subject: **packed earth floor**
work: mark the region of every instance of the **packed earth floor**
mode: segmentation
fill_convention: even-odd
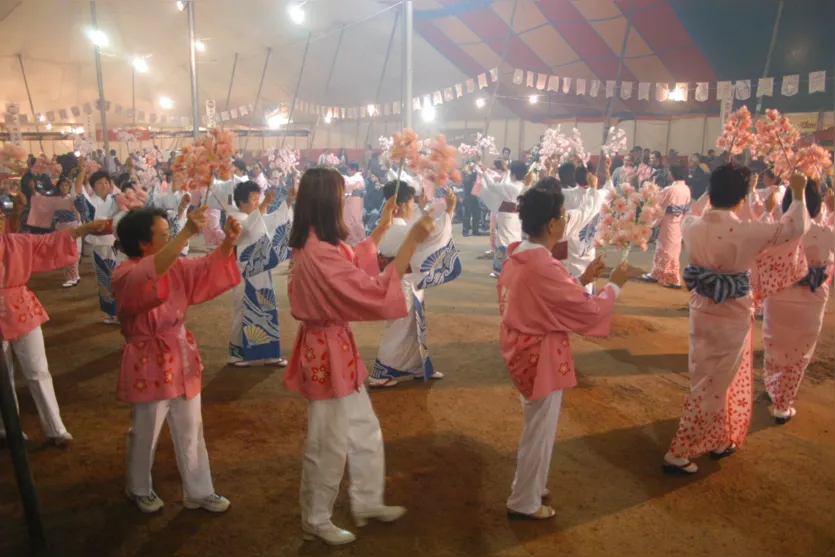
[[[47,352],[63,419],[76,441],[68,451],[46,446],[25,381],[17,374],[22,421],[29,438],[29,457],[53,554],[77,557],[354,555],[361,556],[675,556],[704,555],[742,557],[835,555],[835,331],[831,298],[816,356],[800,390],[797,417],[785,426],[775,426],[762,382],[761,322],[756,331],[754,414],[749,438],[736,456],[718,463],[702,458],[695,478],[663,476],[661,460],[673,435],[688,386],[688,293],[632,281],[623,290],[608,339],[572,337],[580,384],[565,395],[548,483],[557,518],[542,522],[510,521],[505,512],[522,424],[521,399],[509,379],[498,349],[498,314],[495,281],[488,276],[491,262],[476,259],[486,248],[487,238],[456,238],[465,270],[458,280],[427,292],[429,346],[433,361],[447,379],[427,385],[418,381],[370,394],[386,440],[387,503],[406,505],[409,514],[396,523],[353,528],[346,493],[347,473],[336,505],[334,522],[359,534],[355,544],[338,548],[301,540],[298,503],[302,447],[306,429],[306,403],[282,386],[282,370],[268,368],[239,369],[225,366],[232,304],[231,294],[190,310],[187,323],[197,339],[204,362],[203,418],[215,488],[233,502],[229,512],[218,516],[182,508],[182,488],[167,427],[159,440],[154,470],[155,489],[166,504],[160,514],[144,515],[125,498],[125,443],[130,408],[114,399],[122,338],[118,329],[102,324],[90,262],[85,257],[80,287],[64,291],[60,273],[36,276],[30,284],[52,317],[44,328]],[[27,556],[27,535],[10,460],[6,451],[0,452],[0,556]],[[285,264],[276,273],[284,356],[288,355],[297,327],[287,307]],[[373,363],[383,323],[354,325],[358,345],[369,369]],[[630,256],[635,278],[651,267],[652,251]]]

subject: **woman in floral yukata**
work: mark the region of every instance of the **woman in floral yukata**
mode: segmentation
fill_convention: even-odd
[[[752,410],[752,370],[754,301],[749,272],[763,252],[798,241],[810,226],[803,194],[807,179],[801,175],[792,176],[790,186],[795,200],[777,223],[739,220],[737,213],[745,202],[751,187],[751,170],[727,163],[711,173],[708,191],[692,208],[692,215],[685,217],[682,223],[683,240],[690,262],[684,270],[684,280],[691,293],[689,362],[690,392],[685,402],[678,430],[663,460],[664,472],[674,474],[695,474],[699,468],[690,459],[709,452],[715,461],[734,454],[747,436]],[[797,262],[784,258],[783,264],[774,267],[759,281],[774,293],[800,280]],[[708,199],[712,208],[705,211]]]
[[[126,343],[123,347],[116,397],[131,404],[131,425],[127,442],[127,496],[143,512],[149,513],[161,510],[164,502],[153,491],[151,472],[156,444],[163,422],[168,421],[177,461],[184,487],[184,506],[189,509],[201,508],[213,512],[224,512],[230,507],[229,501],[214,491],[203,432],[201,405],[202,364],[193,335],[184,327],[188,307],[206,302],[239,284],[241,279],[234,248],[242,227],[233,217],[227,220],[224,240],[218,248],[203,257],[186,259],[179,256],[189,239],[201,231],[207,220],[205,205],[193,211],[181,231],[171,240],[166,210],[147,208],[129,211],[117,225],[117,235],[123,250],[129,258],[114,270],[112,282],[114,296]]]
[[[424,216],[411,229],[391,264],[381,274],[377,258],[377,245],[393,222],[394,197],[385,204],[378,226],[372,234],[352,249],[345,243],[348,233],[342,216],[344,189],[343,177],[333,169],[315,168],[307,171],[301,179],[289,244],[293,250],[288,286],[291,313],[300,323],[284,383],[287,388],[300,394],[308,401],[308,427],[304,450],[300,496],[304,539],[319,538],[332,546],[355,541],[353,534],[334,525],[331,518],[347,458],[351,482],[349,492],[353,515],[357,526],[363,526],[370,518],[392,523],[406,512],[404,507],[384,505],[383,498],[385,480],[383,443],[380,426],[363,383],[368,373],[359,354],[349,322],[387,320],[406,317],[407,308],[401,282],[417,247],[433,230],[432,216]]]
[[[555,516],[554,509],[541,503],[551,494],[546,486],[562,399],[563,390],[576,386],[575,370],[568,334],[573,333],[592,336],[607,336],[616,298],[628,277],[626,261],[612,271],[609,283],[595,295],[588,294],[583,286],[593,283],[605,267],[600,258],[595,259],[578,279],[572,277],[567,268],[552,256],[553,249],[569,230],[573,233],[571,222],[582,219],[581,210],[565,211],[563,194],[556,178],[545,178],[519,198],[519,215],[527,240],[511,244],[498,283],[499,308],[501,315],[500,338],[501,352],[514,384],[521,393],[524,416],[524,426],[518,452],[517,467],[507,508],[511,518],[548,519]],[[595,207],[592,199],[585,211]]]

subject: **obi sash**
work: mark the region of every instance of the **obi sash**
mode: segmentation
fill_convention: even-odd
[[[514,213],[517,211],[517,207],[516,203],[511,202],[507,201],[503,201],[499,207],[497,212],[504,213]]]
[[[828,277],[825,266],[809,266],[807,275],[798,282],[797,285],[807,287],[814,293],[819,288],[827,281]]]
[[[690,204],[684,205],[671,205],[666,207],[665,213],[668,215],[682,215],[690,210]]]
[[[694,291],[703,296],[711,299],[716,303],[721,303],[728,299],[740,298],[749,294],[751,290],[750,277],[750,271],[739,273],[721,273],[691,264],[685,267],[683,275],[688,291]]]

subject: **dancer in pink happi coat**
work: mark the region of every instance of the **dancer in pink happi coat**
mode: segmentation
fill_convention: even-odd
[[[347,176],[343,176],[345,187],[344,207],[343,214],[345,224],[348,230],[348,236],[345,242],[351,246],[355,246],[365,239],[366,235],[363,219],[363,214],[365,187],[365,180],[362,174],[359,170],[359,165],[355,161],[348,164]]]
[[[342,176],[334,170],[320,167],[306,171],[300,183],[290,241],[293,250],[288,290],[292,315],[300,324],[283,384],[308,400],[308,427],[304,450],[301,484],[301,519],[305,539],[319,538],[334,546],[355,541],[353,534],[334,525],[331,517],[347,459],[351,482],[349,490],[352,510],[357,526],[363,526],[370,518],[391,523],[407,511],[403,507],[385,506],[383,499],[385,479],[383,442],[379,424],[363,384],[368,373],[359,354],[349,322],[387,320],[405,317],[407,312],[401,279],[417,246],[432,230],[432,216],[425,216],[413,226],[393,262],[380,274],[376,246],[393,222],[394,198],[385,204],[378,226],[370,237],[352,249],[344,242],[347,232],[342,216],[344,188]]]
[[[510,497],[507,502],[508,513],[515,518],[546,519],[555,516],[555,510],[542,504],[542,499],[550,494],[546,486],[561,404],[563,390],[577,386],[569,333],[597,336],[608,335],[616,298],[627,279],[627,266],[625,262],[613,270],[609,284],[596,295],[587,294],[583,285],[593,282],[605,268],[600,258],[593,261],[579,279],[574,279],[562,263],[552,257],[552,250],[563,237],[572,220],[579,218],[578,211],[564,211],[562,193],[555,178],[545,178],[519,198],[519,214],[527,240],[511,244],[497,286],[501,317],[500,338],[501,352],[514,384],[521,393],[524,418],[524,427],[519,445],[517,467]]]
[[[154,492],[151,472],[157,440],[164,422],[168,422],[184,489],[184,506],[189,509],[202,508],[212,512],[224,512],[230,507],[229,501],[214,491],[203,431],[201,404],[202,364],[194,337],[184,326],[188,307],[209,301],[241,282],[234,246],[242,228],[232,217],[227,219],[224,241],[210,254],[197,258],[181,258],[180,254],[190,238],[199,233],[206,222],[206,207],[200,207],[189,215],[186,226],[171,240],[166,210],[145,208],[130,211],[118,222],[117,233],[123,250],[129,258],[113,271],[112,286],[125,343],[123,347],[117,389],[118,400],[131,404],[131,424],[127,441],[127,477],[126,496],[145,513],[162,510],[163,502]]]
[[[680,260],[682,239],[681,224],[683,217],[689,210],[691,199],[690,189],[685,182],[687,175],[687,169],[680,166],[672,166],[671,171],[674,182],[669,186],[663,189],[660,194],[660,204],[665,213],[661,219],[653,265],[651,273],[643,275],[642,279],[648,282],[656,282],[666,287],[681,288]]]
[[[805,199],[811,222],[810,228],[803,236],[802,243],[808,265],[808,273],[801,281],[767,298],[764,303],[763,337],[764,341],[764,380],[767,391],[774,404],[773,415],[778,424],[786,424],[796,413],[795,402],[800,384],[813,355],[821,330],[835,263],[835,227],[823,219],[821,196],[817,183],[810,180],[805,190]],[[787,191],[782,203],[783,210],[787,211],[793,200],[792,191]],[[828,204],[834,199],[830,190]]]
[[[0,210],[0,336],[10,381],[14,383],[13,354],[17,356],[23,376],[27,379],[44,432],[51,442],[59,446],[65,446],[73,440],[62,421],[46,356],[43,334],[41,327],[50,318],[32,291],[25,286],[32,273],[53,271],[77,262],[79,256],[77,240],[87,234],[102,231],[108,224],[103,221],[93,222],[63,231],[43,235],[6,233],[6,214]],[[5,427],[0,416],[0,440],[6,437]]]
[[[691,389],[684,406],[678,430],[664,458],[664,470],[669,473],[695,474],[699,469],[690,459],[708,452],[717,460],[732,455],[746,438],[752,411],[752,363],[754,302],[750,282],[750,270],[763,250],[785,245],[800,238],[809,227],[809,218],[802,198],[807,179],[799,174],[792,177],[791,187],[796,200],[778,223],[743,222],[735,215],[750,189],[750,170],[728,163],[712,172],[708,192],[711,208],[701,215],[708,201],[705,195],[692,207],[693,213],[682,221],[683,238],[690,262],[684,273],[685,283],[691,292],[689,366]],[[770,291],[776,291],[800,279],[805,263],[787,258],[781,266],[772,269],[764,280]]]

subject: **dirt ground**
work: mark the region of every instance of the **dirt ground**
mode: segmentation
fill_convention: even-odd
[[[90,263],[85,259],[82,285],[70,291],[61,290],[59,273],[39,276],[31,283],[53,319],[44,327],[48,354],[63,418],[76,441],[68,451],[45,447],[37,416],[22,378],[18,375],[22,420],[29,437],[29,455],[54,556],[282,556],[286,555],[431,556],[554,556],[835,556],[835,412],[835,334],[831,303],[816,359],[800,390],[797,419],[782,427],[773,425],[760,375],[762,353],[757,352],[754,416],[750,436],[739,454],[718,464],[701,458],[701,473],[690,479],[663,476],[660,462],[675,429],[687,388],[687,294],[633,281],[625,287],[607,339],[573,338],[580,384],[565,396],[549,479],[557,519],[540,523],[509,521],[505,511],[522,423],[519,396],[509,380],[497,347],[498,322],[495,283],[488,275],[491,263],[476,259],[488,243],[485,238],[458,239],[465,271],[457,281],[427,293],[428,329],[433,361],[448,378],[428,385],[418,382],[371,395],[384,432],[387,462],[387,503],[408,506],[408,514],[394,525],[373,524],[359,531],[357,543],[339,549],[300,540],[298,492],[306,417],[304,400],[283,389],[280,370],[261,368],[242,370],[225,367],[231,303],[229,294],[190,311],[188,323],[197,338],[205,364],[203,415],[215,486],[233,502],[229,513],[219,516],[185,509],[170,437],[164,429],[156,455],[155,488],[167,505],[160,515],[143,515],[123,496],[128,406],[114,400],[121,334],[100,321]],[[0,453],[0,556],[27,555],[27,535],[9,458]],[[356,337],[367,365],[373,362],[382,324],[355,325]],[[344,486],[336,505],[334,523],[353,529]],[[290,348],[296,324],[287,310],[281,312],[282,346]],[[279,271],[275,281],[281,307],[287,308],[285,277]],[[652,253],[632,255],[635,272],[650,267]]]

